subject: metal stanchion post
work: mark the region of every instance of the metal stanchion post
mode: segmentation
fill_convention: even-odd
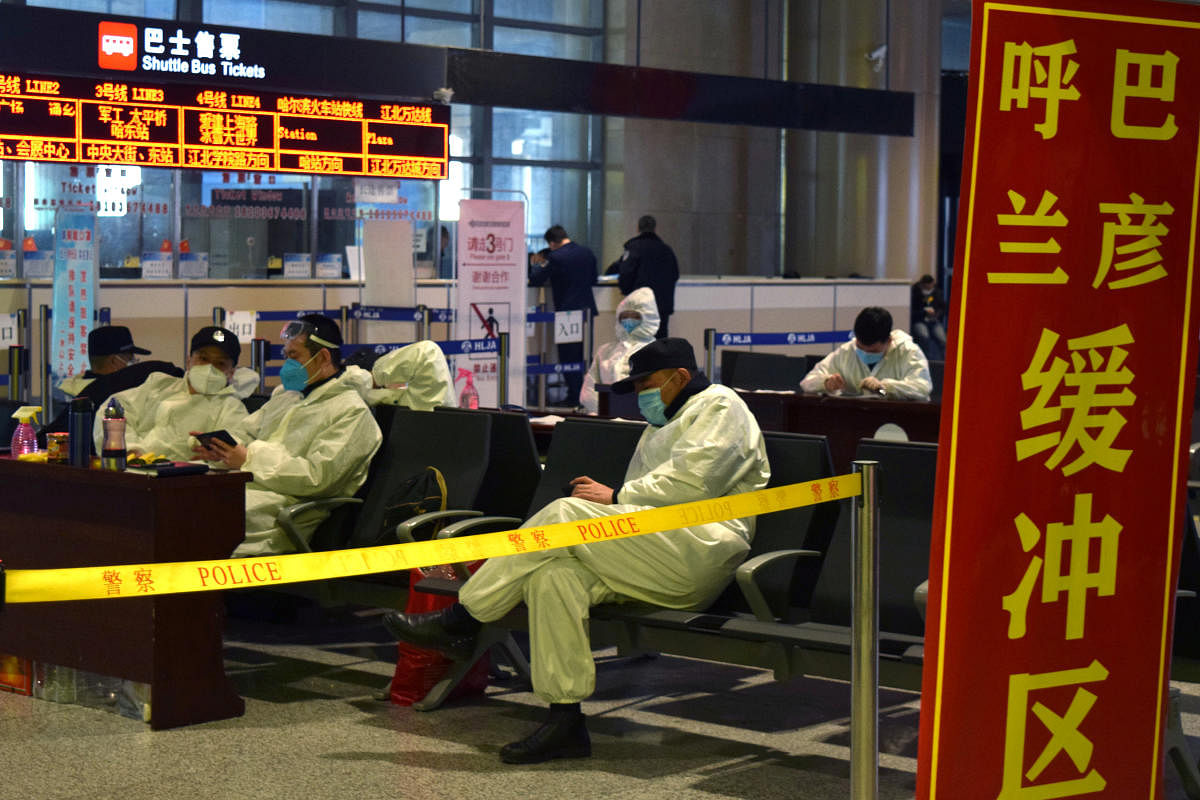
[[[706,377],[711,381],[715,381],[715,365],[716,361],[715,348],[715,328],[705,328],[704,333],[705,361]]]
[[[23,401],[27,405],[31,403],[30,358],[30,354],[32,350],[31,341],[32,336],[29,330],[29,308],[20,308],[17,312],[17,343],[23,346],[25,350],[23,365],[22,393],[16,399]]]
[[[430,339],[430,312],[428,307],[424,303],[417,306],[418,313],[417,324],[417,334],[416,339],[419,341]]]
[[[259,376],[258,393],[262,394],[265,393],[265,366],[267,359],[267,354],[268,340],[259,338],[254,338],[251,343],[251,367]]]
[[[212,310],[212,320],[214,326],[223,327],[225,326],[226,314],[226,310],[222,307],[218,306],[214,306]]]
[[[878,603],[879,568],[878,557],[879,522],[876,485],[878,461],[854,461],[853,470],[861,475],[862,493],[855,498],[851,524],[852,568],[851,693],[850,797],[854,800],[875,800],[878,796]]]
[[[23,364],[28,362],[24,357],[24,348],[19,345],[13,345],[8,348],[8,371],[9,375],[8,398],[11,402],[21,400],[23,396]]]
[[[344,336],[348,330],[349,314],[349,309],[346,305],[339,306],[339,326]],[[349,341],[357,343],[357,339],[350,339]]]
[[[50,386],[50,377],[49,362],[52,333],[51,332],[50,307],[43,303],[39,308],[39,331],[40,347],[39,370],[39,382],[44,420],[55,418],[53,403],[53,392]]]
[[[498,382],[497,407],[502,408],[508,404],[508,369],[509,347],[509,333],[501,332],[498,337],[499,341],[497,357],[497,378]]]
[[[583,309],[582,345],[584,356],[583,360],[586,364],[590,364],[592,359],[592,351],[593,335],[592,324],[593,322],[591,309]]]

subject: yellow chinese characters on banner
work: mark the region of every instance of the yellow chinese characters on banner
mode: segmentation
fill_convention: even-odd
[[[976,1],[950,344],[953,355],[944,392],[922,709],[918,798],[1044,800],[1063,797],[1161,797],[1161,729],[1170,655],[1171,625],[1198,333],[1193,299],[1200,141],[1200,8],[1149,0],[1066,0],[1054,3]]]

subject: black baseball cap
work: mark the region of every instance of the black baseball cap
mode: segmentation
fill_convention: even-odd
[[[109,325],[95,328],[88,333],[88,355],[93,356],[104,356],[118,354],[134,353],[148,356],[152,351],[137,347],[133,342],[132,336],[128,327],[117,325]]]
[[[189,352],[193,353],[207,346],[215,346],[231,358],[235,365],[238,361],[241,351],[241,347],[236,335],[230,330],[216,326],[207,326],[202,328],[192,337]]]
[[[694,374],[698,371],[694,351],[688,340],[682,338],[668,337],[651,342],[633,353],[630,357],[630,376],[612,384],[612,391],[617,394],[626,394],[633,391],[635,382],[661,369],[684,367]]]

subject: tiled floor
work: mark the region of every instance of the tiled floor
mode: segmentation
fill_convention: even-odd
[[[538,700],[527,692],[497,684],[484,697],[459,702],[426,714],[373,699],[392,673],[395,652],[378,622],[378,611],[329,615],[307,611],[288,624],[231,619],[227,634],[226,667],[248,703],[242,718],[152,733],[146,725],[103,711],[0,693],[0,748],[6,766],[0,780],[0,800],[267,798],[370,800],[377,798],[665,798],[684,799],[848,798],[848,685],[807,679],[778,685],[761,671],[665,657],[635,660],[600,654],[597,693],[585,705],[593,741],[593,758],[524,767],[502,766],[495,755],[500,746],[534,729],[544,713]],[[910,693],[882,691],[880,798],[910,798],[915,790],[918,698]],[[1186,729],[1200,734],[1200,685],[1183,684]],[[1168,769],[1167,798],[1184,798],[1177,779]]]

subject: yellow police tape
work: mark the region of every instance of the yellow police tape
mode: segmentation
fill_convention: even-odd
[[[604,517],[446,539],[336,551],[204,561],[56,569],[7,571],[6,603],[16,603],[143,597],[254,586],[265,586],[369,574],[483,559],[623,538],[790,509],[861,495],[861,478],[857,473],[758,491]]]

